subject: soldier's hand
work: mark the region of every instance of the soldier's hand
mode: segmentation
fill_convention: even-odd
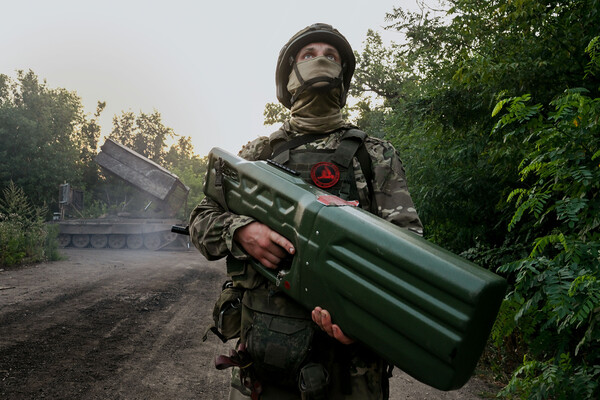
[[[247,253],[266,267],[272,269],[276,269],[281,261],[288,254],[294,254],[295,249],[292,243],[287,239],[260,222],[256,221],[237,229],[234,234],[234,240],[240,244]]]
[[[321,308],[317,306],[312,312],[312,319],[322,330],[326,332],[329,336],[334,338],[343,344],[351,344],[355,342],[355,340],[345,335],[337,324],[332,324],[331,316],[328,311]]]

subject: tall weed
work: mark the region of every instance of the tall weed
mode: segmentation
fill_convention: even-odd
[[[49,259],[57,259],[59,256],[57,252],[57,232],[44,223],[47,207],[33,207],[24,192],[11,181],[3,191],[3,198],[0,198],[0,265],[9,266],[26,262],[36,262]]]

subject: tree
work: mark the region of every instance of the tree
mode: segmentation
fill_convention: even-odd
[[[98,101],[96,111],[91,119],[86,118],[82,121],[79,135],[76,139],[78,140],[77,146],[81,149],[79,161],[82,166],[82,180],[84,188],[94,188],[98,183],[98,168],[94,161],[94,157],[96,156],[101,132],[101,128],[97,122],[101,114],[106,106],[106,102]]]
[[[199,203],[204,196],[203,190],[204,178],[206,173],[208,161],[208,157],[200,157],[193,153],[193,148],[190,137],[180,137],[177,143],[170,148],[166,158],[168,168],[179,177],[190,190],[188,197],[186,210],[181,210],[179,217],[186,220],[192,207]]]
[[[396,9],[388,15],[389,28],[403,32],[406,42],[385,48],[376,33],[368,32],[364,50],[359,54],[354,95],[378,94],[383,101],[379,107],[363,107],[358,114],[361,123],[375,120],[400,151],[418,210],[424,222],[427,237],[457,252],[477,247],[482,249],[498,247],[507,241],[514,244],[520,242],[520,237],[507,237],[505,229],[512,213],[505,200],[512,184],[518,180],[517,165],[528,145],[488,135],[494,124],[490,113],[499,98],[527,93],[543,104],[550,103],[558,88],[583,87],[595,93],[600,83],[598,77],[583,74],[586,67],[585,48],[596,32],[595,28],[599,9],[597,0],[564,2],[556,1],[514,1],[476,2],[465,0],[455,0],[443,3],[439,11],[422,4],[422,12],[414,13]]]
[[[137,117],[131,111],[123,112],[121,116],[114,116],[113,121],[113,129],[109,137],[128,147],[146,157],[160,164],[164,163],[167,152],[167,141],[175,136],[172,128],[167,127],[163,124],[161,114],[155,109],[152,114],[148,114],[141,112]]]
[[[415,79],[415,73],[414,66],[397,53],[402,51],[400,46],[396,44],[392,44],[390,48],[385,47],[380,35],[372,30],[368,30],[362,53],[355,52],[356,60],[359,67],[356,70],[354,78],[354,86],[351,87],[350,94],[359,97],[367,93],[373,94],[383,99],[389,103],[399,98],[404,98],[407,94],[406,85],[410,85]]]
[[[0,75],[0,187],[6,187],[10,181],[23,190],[36,206],[56,204],[58,185],[66,180],[76,185],[82,185],[84,172],[93,150],[94,138],[98,134],[84,114],[80,98],[75,93],[62,89],[50,89],[45,82],[40,83],[36,74],[31,70],[27,72],[17,71],[17,82],[4,75]]]

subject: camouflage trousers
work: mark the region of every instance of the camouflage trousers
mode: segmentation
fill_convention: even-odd
[[[388,400],[388,386],[387,377],[381,376],[381,379],[374,378],[372,374],[375,371],[364,369],[366,370],[353,371],[350,377],[349,384],[352,390],[343,390],[350,394],[345,394],[340,390],[336,390],[330,391],[327,398],[330,400]],[[263,384],[260,400],[302,400],[299,390],[294,390],[282,388],[275,386]],[[239,368],[234,367],[232,373],[231,386],[229,396],[229,400],[251,400],[250,394],[250,390],[241,385],[239,373]]]

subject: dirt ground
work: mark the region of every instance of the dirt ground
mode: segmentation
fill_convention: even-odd
[[[196,251],[160,251],[104,250],[67,248],[62,251],[66,260],[22,267],[0,269],[0,399],[227,399],[229,372],[217,371],[212,364],[215,356],[227,353],[232,344],[223,344],[212,335],[203,344],[202,337],[211,315],[212,307],[224,278],[224,263],[208,262]],[[422,384],[396,369],[391,382],[391,399],[476,399],[493,396],[497,389],[474,377],[459,391],[441,392]]]

